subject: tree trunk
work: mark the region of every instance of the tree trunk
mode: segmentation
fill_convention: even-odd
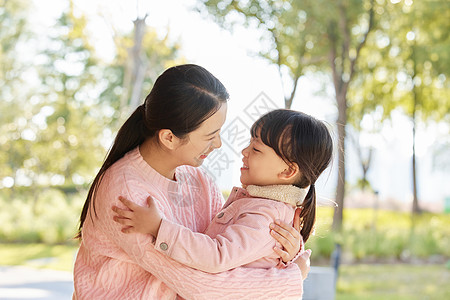
[[[354,145],[355,149],[357,153],[362,172],[361,185],[361,190],[365,192],[366,188],[370,187],[370,184],[367,178],[368,171],[370,167],[372,158],[373,148],[369,147],[367,157],[366,155],[366,159],[363,154],[362,147],[359,141],[359,134],[355,138],[356,133],[349,136],[353,145]]]
[[[338,135],[338,176],[337,181],[336,200],[337,206],[335,209],[333,219],[333,224],[332,226],[333,230],[338,231],[341,229],[343,221],[343,210],[344,206],[345,186],[345,141],[346,133],[345,129],[347,121],[347,111],[346,94],[336,94],[337,99],[338,111],[337,127]]]
[[[340,18],[338,24],[331,22],[328,29],[331,48],[329,59],[331,64],[333,81],[335,89],[338,112],[337,126],[338,134],[338,174],[336,194],[336,200],[337,206],[334,212],[332,228],[337,232],[341,229],[343,221],[343,214],[345,191],[345,145],[347,117],[347,93],[350,82],[355,72],[355,66],[359,57],[360,51],[365,44],[367,40],[368,35],[372,29],[374,17],[374,0],[371,0],[371,5],[369,11],[369,22],[368,27],[363,39],[358,45],[356,49],[356,56],[352,59],[349,53],[351,42],[350,27],[346,12],[347,8],[340,1],[339,8]],[[341,62],[338,67],[336,61],[338,53],[338,47],[342,48],[341,55]],[[340,30],[343,37],[341,43],[338,43],[338,36],[336,32],[336,26]],[[345,65],[349,65],[348,73],[348,78],[344,80],[345,69]]]
[[[138,106],[141,101],[141,96],[142,86],[144,79],[145,75],[146,63],[143,59],[142,54],[142,44],[143,38],[145,34],[145,20],[147,16],[146,14],[143,18],[137,18],[134,22],[134,45],[132,49],[131,49],[133,65],[132,77],[134,81],[132,85],[130,101],[129,105],[131,110],[134,110]]]
[[[417,94],[414,87],[413,90],[414,96],[413,94],[414,101],[412,117],[413,128],[412,157],[412,170],[413,192],[413,196],[412,213],[414,214],[418,214],[422,211],[421,210],[419,206],[417,194],[417,188],[416,167],[416,153],[415,149],[416,135],[416,114]]]
[[[413,95],[413,104],[412,119],[413,127],[412,158],[412,170],[413,192],[413,197],[412,214],[418,214],[421,212],[418,201],[417,192],[416,164],[416,154],[415,150],[416,132],[416,113],[418,101],[418,96],[416,88],[415,79],[417,73],[416,64],[415,39],[412,48],[413,75],[412,78],[413,87],[412,91]]]
[[[362,184],[361,188],[363,192],[364,191],[371,186],[367,178],[368,171],[370,167],[371,160],[372,154],[372,148],[369,148],[367,156],[367,160],[362,157],[362,152],[360,155],[360,161],[362,169]]]
[[[421,212],[420,209],[418,201],[417,193],[417,189],[416,170],[416,164],[415,145],[415,125],[414,123],[413,136],[413,145],[412,164],[412,170],[413,190],[413,199],[412,212],[413,214],[417,214]]]
[[[285,108],[287,109],[291,109],[292,103],[295,96],[298,84],[298,83],[300,76],[296,76],[298,77],[294,78],[294,86],[292,90],[289,98],[286,98],[285,96]],[[281,76],[281,73],[280,74]]]

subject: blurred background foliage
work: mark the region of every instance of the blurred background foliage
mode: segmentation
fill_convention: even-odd
[[[417,122],[438,121],[450,122],[449,50],[450,46],[450,5],[448,1],[430,0],[419,1],[405,0],[347,0],[329,1],[325,0],[279,1],[252,0],[246,1],[200,0],[197,9],[228,30],[241,26],[258,30],[263,48],[257,54],[277,67],[284,83],[286,108],[290,108],[297,92],[299,79],[309,72],[326,74],[333,86],[335,101],[338,112],[335,125],[337,132],[337,161],[338,175],[335,200],[338,205],[334,212],[332,228],[339,230],[342,226],[346,192],[346,161],[347,139],[353,140],[359,154],[363,175],[361,187],[369,186],[365,176],[370,166],[370,149],[363,150],[358,135],[364,130],[363,123],[369,116],[380,125],[370,129],[374,134],[380,128],[382,122],[389,118],[394,110],[399,110],[411,119],[413,140],[412,150],[413,190],[413,213],[420,213],[421,209],[417,195],[417,186],[415,140]]]
[[[260,34],[261,51],[255,54],[277,67],[284,85],[285,107],[290,107],[296,95],[299,78],[311,72],[332,86],[339,114],[336,122],[341,156],[336,164],[339,170],[336,194],[337,209],[319,207],[315,233],[306,245],[313,250],[313,264],[328,264],[337,243],[343,246],[342,260],[347,263],[398,262],[433,263],[444,264],[450,257],[450,215],[423,212],[417,197],[415,174],[413,179],[414,201],[412,213],[374,209],[346,209],[344,200],[351,190],[360,189],[373,193],[366,175],[371,165],[371,148],[361,142],[360,134],[379,134],[383,123],[389,121],[393,111],[399,111],[411,120],[414,135],[416,126],[431,121],[450,124],[450,2],[435,0],[349,0],[257,1],[198,0],[196,7],[198,12],[230,31],[239,26],[257,29]],[[24,264],[26,259],[36,259],[54,255],[64,257],[64,266],[48,264],[56,268],[69,269],[76,243],[72,238],[77,230],[79,214],[89,186],[104,157],[118,127],[151,88],[155,79],[167,67],[187,61],[182,55],[182,45],[158,34],[145,23],[147,15],[135,18],[133,31],[124,32],[110,24],[110,33],[114,42],[114,58],[107,62],[100,57],[87,34],[87,18],[74,11],[73,1],[66,0],[68,4],[55,25],[44,31],[34,28],[29,20],[37,1],[25,0],[0,0],[0,221],[1,256],[4,264]],[[357,187],[345,185],[345,158],[346,140],[355,146],[363,173]],[[437,140],[436,167],[448,170],[449,139]],[[344,281],[338,287],[338,292],[362,299],[361,289]],[[342,275],[350,278],[355,274],[344,268]],[[29,243],[64,244],[56,247]],[[437,294],[445,298],[449,292],[445,289]],[[358,275],[369,272],[362,266]],[[411,167],[415,170],[414,150]],[[365,126],[369,118],[372,126]]]
[[[109,24],[114,47],[115,58],[107,62],[99,56],[87,32],[87,18],[75,10],[71,0],[54,25],[44,32],[38,32],[29,21],[35,2],[28,0],[9,1],[0,0],[0,86],[0,214],[4,224],[0,230],[0,241],[62,243],[69,242],[77,225],[77,216],[87,189],[99,166],[119,125],[141,101],[157,76],[167,67],[185,61],[181,54],[182,45],[169,41],[168,36],[158,37],[156,31],[145,23],[147,15],[135,18],[132,30],[128,33]],[[360,142],[359,134],[366,132],[377,134],[385,120],[389,120],[392,111],[400,110],[414,122],[426,123],[428,119],[449,124],[450,98],[450,4],[445,1],[378,0],[302,1],[235,1],[203,0],[197,2],[196,9],[228,30],[243,26],[259,29],[262,49],[257,55],[278,67],[286,92],[285,107],[291,107],[299,78],[307,72],[323,74],[333,83],[338,111],[337,126],[340,154],[337,165],[339,169],[336,196],[338,207],[334,212],[332,227],[343,231],[319,236],[312,243],[321,255],[330,255],[330,245],[340,240],[350,248],[354,258],[385,255],[399,258],[410,250],[411,255],[436,252],[447,257],[448,236],[444,225],[433,229],[425,220],[438,220],[437,224],[449,224],[446,216],[422,216],[405,227],[398,222],[391,228],[383,222],[378,226],[372,225],[370,238],[356,232],[366,232],[364,219],[343,221],[344,197],[348,192],[345,183],[345,140],[350,140],[357,150],[363,175],[356,188],[371,191],[369,182],[365,176],[370,166],[371,151]],[[432,245],[429,251],[417,250],[415,244]],[[369,117],[375,125],[368,129],[363,123]],[[419,213],[418,198],[415,202],[413,213]],[[392,217],[398,221],[408,216]],[[447,153],[444,140],[442,153]],[[390,241],[383,241],[383,237],[392,237]],[[374,249],[358,249],[363,245]],[[413,242],[423,233],[420,242]],[[415,155],[411,164],[415,170]],[[380,213],[380,217],[391,213]]]
[[[113,134],[130,111],[136,107],[146,91],[150,90],[154,79],[168,66],[184,61],[178,56],[179,45],[169,43],[167,39],[159,39],[154,31],[146,27],[144,20],[135,20],[135,26],[141,34],[138,38],[134,32],[113,32],[117,56],[107,64],[98,57],[86,34],[86,17],[75,15],[72,1],[58,19],[56,24],[46,32],[36,33],[27,21],[35,3],[26,0],[14,1],[1,0],[0,5],[0,65],[2,69],[0,76],[0,177],[0,204],[5,225],[0,232],[0,239],[4,241],[66,243],[73,235],[81,206],[89,184],[104,157]],[[134,39],[141,39],[136,50]]]

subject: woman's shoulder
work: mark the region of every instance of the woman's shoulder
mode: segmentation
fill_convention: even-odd
[[[145,186],[147,179],[129,157],[126,155],[120,159],[107,169],[103,176],[100,188],[109,192],[117,193],[119,191],[127,191],[130,189],[135,189],[141,186]]]
[[[139,172],[137,172],[136,173],[137,169],[135,165],[132,160],[131,161],[127,155],[126,155],[120,159],[107,169],[105,173],[105,179],[106,177],[110,179],[114,178],[133,177],[137,177],[139,176]]]

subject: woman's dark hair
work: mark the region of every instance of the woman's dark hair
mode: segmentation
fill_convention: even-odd
[[[300,175],[294,185],[300,188],[306,188],[310,186],[309,190],[302,204],[303,208],[300,215],[302,227],[301,234],[306,243],[312,231],[315,222],[316,208],[316,200],[315,183],[319,176],[327,167],[332,160],[333,148],[333,142],[329,131],[324,123],[306,114],[291,110],[283,109],[279,109],[269,112],[263,116],[254,123],[251,129],[251,133],[252,137],[259,137],[264,144],[272,148],[276,153],[280,157],[289,165],[297,164],[300,171]]]
[[[81,230],[91,205],[95,211],[95,196],[106,170],[128,152],[143,143],[147,139],[155,136],[162,129],[170,129],[174,135],[181,139],[185,138],[189,133],[199,128],[202,123],[220,109],[221,105],[228,100],[229,95],[223,84],[207,70],[197,65],[187,64],[169,68],[158,77],[150,93],[146,98],[143,104],[136,109],[120,128],[113,144],[103,164],[90,187],[80,218],[79,230],[76,238],[82,239]]]

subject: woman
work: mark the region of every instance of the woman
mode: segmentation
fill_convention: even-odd
[[[178,295],[190,299],[241,298],[266,299],[300,297],[302,292],[302,273],[296,264],[290,264],[284,269],[262,269],[240,268],[214,275],[189,268],[170,259],[156,250],[151,236],[139,234],[127,235],[120,231],[121,226],[113,221],[112,205],[123,207],[117,196],[123,196],[140,205],[144,205],[149,195],[158,200],[156,205],[166,219],[183,225],[196,232],[203,232],[211,220],[221,208],[223,199],[217,187],[207,175],[198,168],[211,151],[221,146],[220,131],[226,116],[228,93],[222,84],[206,70],[196,65],[184,65],[168,69],[159,77],[145,101],[122,126],[108,155],[89,191],[80,219],[80,233],[81,243],[74,269],[75,299],[175,299]],[[284,260],[289,261],[298,251],[301,238],[290,225],[285,224],[285,229],[276,230],[282,235],[277,238],[287,250],[281,253]],[[171,244],[159,243],[161,250],[169,248]]]

